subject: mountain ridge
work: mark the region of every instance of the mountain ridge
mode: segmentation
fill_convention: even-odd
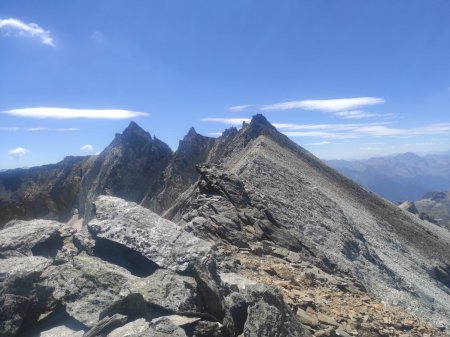
[[[148,251],[138,234],[144,227],[138,224],[134,231],[121,227],[128,223],[134,228],[134,218],[126,209],[131,209],[145,221],[146,217],[161,225],[165,222],[157,216],[144,215],[152,210],[198,238],[219,245],[225,254],[214,258],[219,269],[247,275],[272,284],[273,280],[256,275],[238,261],[245,261],[259,269],[264,261],[280,263],[303,275],[302,263],[311,266],[331,279],[346,278],[360,290],[388,303],[402,307],[414,314],[424,318],[435,327],[449,327],[450,306],[448,301],[450,292],[450,232],[404,211],[345,177],[279,132],[261,115],[257,115],[248,123],[244,123],[241,129],[231,128],[215,139],[199,135],[191,128],[175,152],[162,142],[132,122],[122,134],[118,134],[107,148],[98,156],[85,159],[85,167],[78,176],[78,189],[68,188],[70,195],[78,191],[61,213],[59,220],[66,219],[69,213],[84,223],[77,237],[88,255],[92,246],[97,247],[97,258],[106,258],[101,253],[107,239],[107,245],[124,245],[128,247],[114,246],[126,255],[131,254],[128,249]],[[22,201],[16,198],[9,206],[11,217],[23,215],[14,212],[16,205]],[[129,233],[120,238],[107,226],[118,226],[118,230]],[[298,301],[287,295],[289,284],[279,283],[288,299]],[[160,260],[153,250],[147,258],[154,262]],[[211,309],[225,318],[223,308]],[[365,327],[374,333],[377,327]],[[37,216],[28,213],[25,219]],[[248,252],[248,256],[241,255],[241,251]],[[112,205],[118,205],[117,213]],[[161,233],[158,226],[155,233]],[[82,241],[80,235],[87,236]]]

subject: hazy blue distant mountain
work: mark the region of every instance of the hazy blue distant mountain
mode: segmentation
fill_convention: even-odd
[[[418,200],[426,193],[430,191],[442,190],[446,190],[450,189],[450,152],[444,152],[446,153],[421,156],[410,152],[393,156],[371,158],[367,160],[350,161],[338,160],[327,161],[327,163],[345,175],[356,181],[372,191],[390,200],[395,202],[407,200]]]
[[[450,230],[450,191],[445,191],[441,192],[430,192],[425,194],[421,200],[415,202],[415,205],[419,212],[423,213],[427,215],[433,219],[439,224],[448,227]]]

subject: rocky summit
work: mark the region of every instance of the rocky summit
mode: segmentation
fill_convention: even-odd
[[[397,207],[346,178],[280,133],[260,114],[239,129],[231,128],[215,139],[203,136],[191,128],[175,152],[133,122],[98,156],[67,158],[61,163],[29,169],[0,172],[0,336],[159,336],[214,336],[221,337],[244,336],[450,336],[450,231],[418,215],[414,203]]]

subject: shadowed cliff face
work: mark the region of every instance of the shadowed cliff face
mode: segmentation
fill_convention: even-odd
[[[83,178],[79,195],[80,213],[89,219],[92,215],[92,203],[98,195],[111,195],[139,203],[148,195],[154,195],[161,189],[163,182],[163,173],[172,156],[172,151],[165,143],[147,133],[132,121],[122,134],[118,134],[113,141],[98,157],[87,174]]]
[[[198,174],[196,170],[196,165],[206,161],[211,148],[215,142],[214,138],[206,137],[198,134],[192,127],[186,136],[180,141],[179,146],[164,171],[164,178],[162,186],[157,195],[153,194],[148,194],[142,204],[156,212],[161,214],[170,207],[175,199],[190,186],[195,183],[198,178]]]
[[[88,157],[68,157],[57,164],[44,166],[27,169],[20,169],[10,170],[0,173],[0,227],[11,219],[25,219],[44,218],[59,219],[63,220],[69,217],[72,209],[78,207],[77,201],[81,179],[92,163],[92,158]]]

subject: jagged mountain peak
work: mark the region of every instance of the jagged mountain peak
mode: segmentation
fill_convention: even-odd
[[[151,135],[141,127],[135,122],[131,121],[127,128],[125,129],[121,135],[121,138],[143,138],[147,139],[151,141],[152,139]]]
[[[195,129],[194,127],[191,127],[188,132],[186,136],[185,135],[185,139],[186,137],[190,137],[198,135],[198,134]]]
[[[266,117],[261,114],[257,114],[252,117],[252,118],[249,124],[244,123],[243,128],[252,136],[256,138],[257,137],[263,133],[272,131],[276,131],[276,129],[266,118]]]

